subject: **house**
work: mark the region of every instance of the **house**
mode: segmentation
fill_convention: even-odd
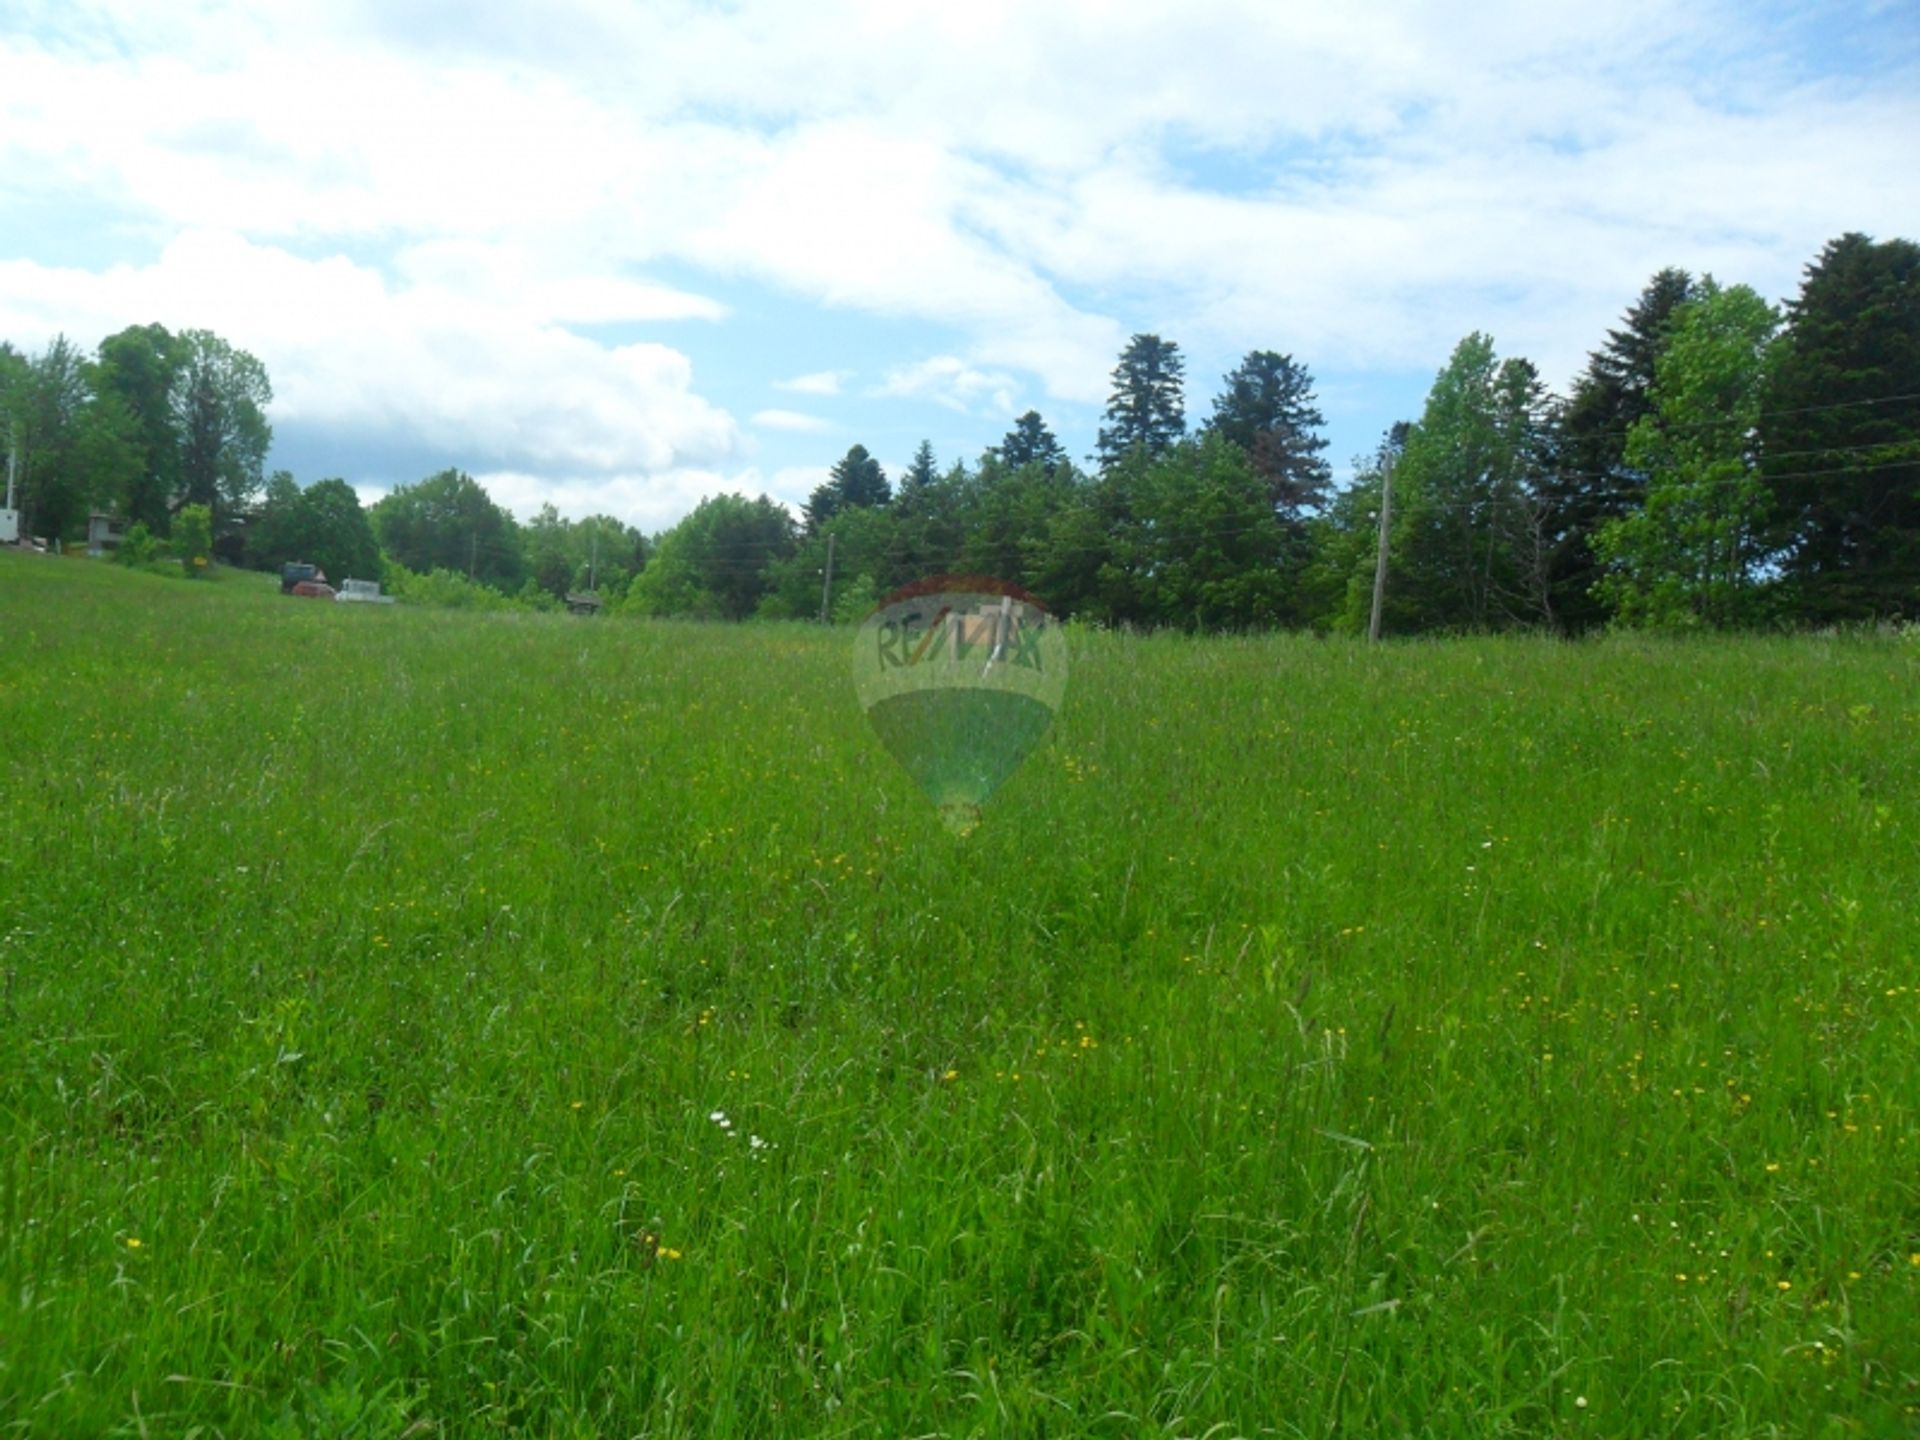
[[[98,558],[117,548],[123,543],[128,526],[124,519],[101,512],[92,512],[88,518],[87,541],[87,552],[90,556]]]

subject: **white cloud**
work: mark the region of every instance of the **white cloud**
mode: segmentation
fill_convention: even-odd
[[[750,498],[771,491],[776,499],[789,499],[754,467],[731,472],[697,468],[682,468],[631,474],[558,475],[511,470],[476,470],[474,477],[496,502],[524,521],[549,502],[564,516],[575,519],[604,513],[650,534],[666,529],[706,498],[725,493],[742,493]]]
[[[1879,72],[1821,77],[1808,35],[1864,24],[1856,8],[1785,17],[1720,0],[1558,7],[1499,0],[1467,10],[1412,0],[1355,8],[1196,0],[1185,4],[735,0],[724,7],[579,0],[536,16],[512,3],[333,6],[74,0],[37,36],[16,16],[0,25],[0,203],[110,215],[145,263],[106,272],[0,258],[0,333],[23,342],[60,327],[83,339],[150,318],[219,329],[268,360],[286,417],[471,449],[503,475],[659,477],[665,494],[729,474],[747,443],[656,328],[698,322],[728,335],[730,286],[750,278],[830,315],[854,311],[913,327],[890,353],[947,352],[891,371],[875,354],[771,384],[794,395],[841,396],[857,371],[885,374],[868,398],[932,400],[972,417],[1011,415],[1026,395],[1097,405],[1128,332],[1157,329],[1198,357],[1273,345],[1326,372],[1431,370],[1474,327],[1564,381],[1659,265],[1706,268],[1784,296],[1823,241],[1847,229],[1911,233],[1920,193],[1909,137],[1920,130],[1914,50],[1883,55]],[[767,410],[753,428],[804,435],[797,411]],[[650,338],[627,346],[596,342],[590,327],[616,324]],[[696,275],[700,294],[651,277]]]
[[[756,428],[803,434],[815,434],[827,432],[833,428],[829,422],[819,417],[784,409],[766,409],[753,414],[750,423]]]
[[[810,373],[774,382],[774,389],[795,393],[817,396],[830,397],[839,395],[845,382],[851,378],[854,372],[846,370],[830,370]]]
[[[874,395],[928,399],[957,411],[1008,416],[1014,414],[1019,388],[1014,378],[1002,372],[982,370],[957,357],[945,354],[893,369],[874,391]]]
[[[741,440],[731,417],[695,393],[687,357],[660,344],[600,345],[544,318],[513,292],[494,302],[477,289],[426,282],[390,284],[376,272],[339,257],[313,261],[221,232],[192,231],[173,239],[153,265],[94,272],[15,261],[0,263],[0,332],[34,344],[60,328],[93,338],[153,318],[174,328],[210,328],[259,356],[277,387],[271,417],[377,433],[469,456],[471,468],[491,462],[593,472],[662,471],[735,459]]]

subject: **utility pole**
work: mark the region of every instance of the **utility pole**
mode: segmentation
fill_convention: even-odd
[[[820,619],[822,624],[830,623],[830,601],[835,549],[837,534],[830,532],[824,573],[822,602]]]
[[[1378,549],[1373,589],[1369,636],[1370,642],[1377,643],[1380,638],[1388,556],[1393,454],[1389,451],[1383,462]]]
[[[8,433],[7,487],[5,508],[0,510],[0,515],[5,517],[0,523],[0,543],[12,543],[18,540],[18,517],[15,508],[15,495],[18,464],[17,443],[17,424],[10,423]]]
[[[468,578],[470,582],[474,579],[475,572],[477,565],[477,529],[470,534],[470,552]]]
[[[591,536],[589,583],[589,592],[597,592],[596,578],[597,574],[597,550],[598,532],[596,527]]]

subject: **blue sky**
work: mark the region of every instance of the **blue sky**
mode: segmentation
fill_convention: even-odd
[[[1090,452],[1115,355],[1130,334],[1149,329],[1181,343],[1195,421],[1246,350],[1286,350],[1314,371],[1338,468],[1419,403],[1458,338],[1480,328],[1562,390],[1655,268],[1676,264],[1788,298],[1818,247],[1843,231],[1920,235],[1920,12],[1907,3],[1484,5],[978,0],[965,6],[884,0],[490,3],[36,3],[0,14],[0,337],[31,351],[62,331],[86,346],[129,323],[212,328],[261,357],[275,381],[276,463],[307,481],[338,473],[372,496],[449,464],[468,469],[523,518],[544,502],[659,529],[716,491],[766,492],[795,504],[855,441],[896,470],[925,437],[943,462],[975,456],[1036,407],[1077,457]]]

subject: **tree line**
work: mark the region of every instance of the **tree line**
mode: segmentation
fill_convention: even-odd
[[[122,331],[85,359],[60,339],[32,360],[0,346],[0,404],[25,458],[27,511],[67,534],[89,505],[109,505],[160,534],[189,503],[211,510],[215,551],[242,564],[317,559],[334,575],[378,575],[403,592],[448,603],[548,605],[591,582],[621,610],[665,616],[857,619],[891,588],[936,573],[984,573],[1027,587],[1058,613],[1107,624],[1208,630],[1286,627],[1361,630],[1367,622],[1386,500],[1386,628],[1397,633],[1542,628],[1575,633],[1606,625],[1680,629],[1920,618],[1920,245],[1844,234],[1807,265],[1799,296],[1777,309],[1749,287],[1669,268],[1655,274],[1564,395],[1550,394],[1534,366],[1476,331],[1458,343],[1415,418],[1392,426],[1336,493],[1311,371],[1289,353],[1256,349],[1223,379],[1203,420],[1189,424],[1181,349],[1157,334],[1134,335],[1118,359],[1094,454],[1077,466],[1036,410],[976,459],[941,466],[927,442],[895,478],[860,444],[840,459],[797,516],[768,496],[718,495],[651,539],[609,516],[569,522],[548,507],[521,525],[465,473],[450,470],[392,493],[366,512],[344,481],[261,480],[271,390],[259,362],[206,332]]]
[[[327,478],[303,487],[286,471],[262,474],[273,434],[266,413],[273,390],[264,364],[214,333],[148,324],[111,334],[88,356],[62,335],[31,357],[0,341],[0,446],[10,451],[22,534],[74,543],[84,538],[91,513],[108,513],[129,526],[120,558],[145,564],[169,552],[192,575],[213,559],[268,571],[295,560],[319,564],[332,579],[381,579],[391,589],[441,604],[554,606],[567,594],[593,585],[620,596],[645,563],[649,543],[637,529],[605,515],[569,521],[548,505],[522,525],[469,476],[451,469],[395,490],[368,510],[345,479]]]

